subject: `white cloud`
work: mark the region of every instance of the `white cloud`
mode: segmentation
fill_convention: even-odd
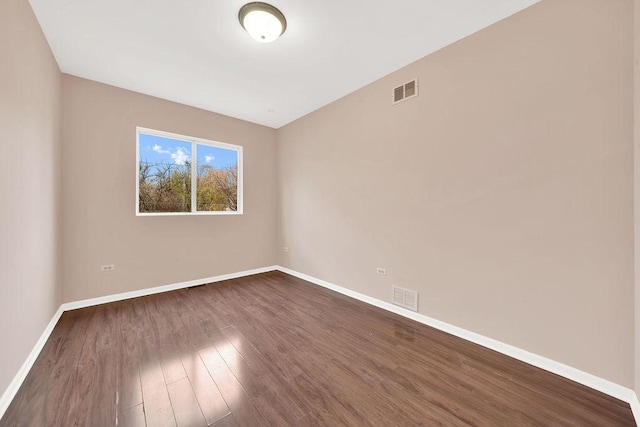
[[[170,154],[172,153],[168,150],[163,150],[161,145],[156,144],[151,148],[158,153],[163,154]]]
[[[205,162],[207,163],[211,163],[215,158],[215,156],[213,156],[205,155]]]
[[[184,149],[180,147],[177,148],[175,152],[169,150],[163,149],[163,147],[157,144],[152,147],[152,150],[160,154],[169,154],[175,164],[179,165],[183,165],[190,159],[190,155],[186,153]]]
[[[184,165],[190,158],[190,157],[183,149],[179,147],[176,151],[175,153],[171,153],[171,157],[174,161],[175,164],[180,165]]]

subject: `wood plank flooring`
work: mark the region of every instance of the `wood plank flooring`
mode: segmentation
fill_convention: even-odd
[[[63,315],[2,420],[0,426],[344,426],[498,426],[560,425],[635,426],[629,405],[568,380],[452,336],[276,271],[234,280],[72,311]]]

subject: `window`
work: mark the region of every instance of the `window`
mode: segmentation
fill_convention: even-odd
[[[137,168],[136,215],[143,215],[235,214],[242,214],[242,147],[239,146],[137,127]]]

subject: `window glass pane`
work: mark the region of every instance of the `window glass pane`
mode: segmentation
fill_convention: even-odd
[[[238,154],[236,150],[197,144],[197,211],[238,211]]]
[[[139,212],[144,213],[177,212],[191,212],[191,172],[192,146],[191,142],[139,133]]]

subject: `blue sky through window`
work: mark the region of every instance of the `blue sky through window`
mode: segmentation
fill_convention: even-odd
[[[176,139],[141,133],[139,135],[139,157],[141,162],[181,165],[191,161],[192,155],[191,151],[192,147],[191,142],[184,141]],[[205,145],[197,144],[197,162],[198,166],[209,165],[217,169],[221,169],[237,164],[238,160],[237,152],[234,150]]]
[[[205,145],[197,144],[197,162],[198,166],[209,165],[217,169],[226,168],[237,164],[237,152],[234,150],[227,149]]]
[[[191,143],[174,139],[140,133],[139,136],[139,151],[140,161],[155,164],[161,163],[166,164],[184,165],[186,162],[191,161]]]

